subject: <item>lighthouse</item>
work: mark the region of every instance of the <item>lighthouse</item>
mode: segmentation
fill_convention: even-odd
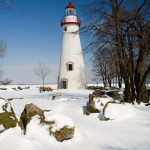
[[[73,6],[71,2],[70,2],[68,6],[65,9],[65,14],[64,19],[61,20],[61,25],[63,32],[62,46],[61,53],[60,66],[59,70],[58,83],[58,88],[61,89],[85,89],[87,84],[86,81],[86,76],[85,71],[83,58],[83,54],[81,46],[80,38],[79,33],[79,28],[81,24],[81,20],[77,18],[76,12],[76,8]]]

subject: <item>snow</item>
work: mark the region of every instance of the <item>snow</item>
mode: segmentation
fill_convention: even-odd
[[[11,107],[9,102],[7,100],[7,105],[8,103],[7,107],[6,111],[7,109],[7,112],[11,112]]]
[[[3,125],[0,125],[0,131],[3,131],[5,129]]]
[[[8,117],[14,120],[16,119],[12,116]]]
[[[107,108],[105,112],[105,117],[108,118],[109,118],[113,120],[118,121],[124,120],[131,119],[137,114],[138,114],[138,110],[130,104],[118,104],[110,103],[107,107]]]
[[[2,99],[0,99],[0,113],[4,113],[5,111],[4,112],[3,107],[6,103],[6,101]]]
[[[10,104],[7,100],[1,99],[0,100],[0,113],[4,113],[5,111],[4,112],[3,107],[6,103],[7,105],[7,109],[6,107],[7,112],[11,112],[11,108]]]
[[[113,119],[109,121],[102,121],[99,116],[103,114],[92,114],[88,116],[84,114],[85,107],[88,101],[89,94],[93,92],[89,90],[55,90],[51,92],[40,93],[37,85],[31,86],[31,88],[27,90],[21,90],[15,91],[11,89],[18,86],[17,85],[13,85],[9,86],[5,86],[9,89],[5,91],[1,91],[1,97],[6,99],[11,98],[19,98],[21,97],[25,99],[15,99],[10,102],[13,108],[17,118],[19,119],[25,105],[32,103],[36,105],[40,108],[44,110],[51,110],[50,114],[46,114],[46,118],[49,120],[56,117],[60,124],[66,123],[71,126],[75,125],[75,134],[73,138],[69,140],[61,142],[57,142],[56,139],[47,132],[48,126],[43,126],[39,124],[38,116],[33,117],[27,128],[27,134],[23,136],[21,129],[18,127],[9,129],[4,132],[0,134],[0,149],[5,150],[50,150],[48,149],[57,150],[98,150],[150,150],[150,107],[147,107],[143,104],[139,105],[135,104],[135,105],[126,104],[122,105],[118,104],[109,104],[105,114]],[[95,99],[96,107],[102,110],[101,102],[104,104],[110,101],[114,100],[108,97],[106,98]],[[62,99],[54,101],[50,99],[52,98],[51,94],[55,94],[58,93],[63,93]],[[60,128],[60,125],[54,127],[54,129]],[[64,117],[67,121],[62,121]]]
[[[58,131],[65,126],[69,128],[73,128],[75,126],[73,121],[69,118],[64,115],[63,115],[60,113],[55,112],[51,111],[49,112],[44,112],[45,120],[46,121],[54,121],[55,123],[50,126],[52,127],[51,131],[54,132]]]
[[[98,98],[94,98],[95,106],[97,109],[102,110],[103,110],[103,108],[107,102],[111,101],[115,101],[110,97],[104,98],[100,98],[96,97]]]

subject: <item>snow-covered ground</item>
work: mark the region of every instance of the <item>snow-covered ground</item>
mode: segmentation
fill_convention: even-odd
[[[100,114],[92,114],[88,116],[83,113],[86,107],[86,103],[88,102],[88,95],[94,91],[87,90],[55,90],[52,92],[39,93],[38,85],[30,86],[31,88],[27,90],[23,90],[15,91],[12,88],[18,87],[14,85],[12,86],[4,86],[4,88],[8,88],[8,90],[0,90],[0,96],[6,99],[11,98],[24,98],[10,101],[11,104],[15,112],[17,118],[19,119],[20,115],[24,108],[25,104],[29,104],[32,103],[36,105],[40,108],[46,110],[52,110],[58,114],[69,117],[74,122],[75,128],[75,133],[74,137],[70,140],[61,142],[57,142],[54,137],[50,136],[46,130],[40,127],[39,122],[36,117],[32,120],[30,124],[31,128],[28,129],[26,136],[22,134],[19,127],[13,128],[6,131],[0,134],[0,150],[150,150],[150,107],[147,107],[142,104],[140,105],[135,105],[125,104],[120,106],[119,104],[113,104],[109,106],[106,115],[113,119],[105,122],[100,120]],[[50,96],[55,93],[59,93],[63,94],[62,99],[55,101],[51,100],[52,96]],[[109,98],[104,98],[99,100],[105,105],[105,100],[107,101],[112,100]],[[98,101],[97,99],[96,107],[102,109],[98,105]],[[56,85],[51,85],[52,88],[56,88]]]

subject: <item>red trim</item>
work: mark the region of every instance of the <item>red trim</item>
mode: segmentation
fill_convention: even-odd
[[[70,1],[69,5],[64,9],[71,8],[77,9],[72,5],[72,4]]]
[[[65,25],[66,24],[76,24],[80,26],[81,26],[81,20],[79,18],[77,22],[66,22],[63,20],[65,19],[61,20],[61,26]]]
[[[78,22],[64,22],[66,23],[61,23],[61,27],[62,26],[66,24],[76,24],[80,26],[82,24]]]

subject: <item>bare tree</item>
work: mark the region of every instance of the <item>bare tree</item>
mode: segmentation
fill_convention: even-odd
[[[5,43],[4,42],[0,42],[0,58],[1,60],[4,56],[6,51],[6,47],[7,48]],[[0,65],[0,77],[2,77],[3,71]]]
[[[7,47],[5,46],[7,45],[3,43],[5,42],[0,42],[0,58],[3,58]]]
[[[103,48],[105,49],[101,49],[95,52],[97,53],[94,54],[93,61],[93,69],[92,69],[94,73],[95,76],[97,77],[101,77],[104,85],[104,89],[108,84],[111,89],[111,83],[113,78],[115,77],[116,73],[116,67],[112,58],[113,58],[108,48]]]
[[[13,81],[9,79],[5,79],[5,80],[0,81],[1,85],[10,85],[12,82]]]
[[[45,83],[45,79],[50,73],[51,75],[51,71],[48,65],[46,65],[39,63],[35,69],[33,70],[36,76],[40,78],[41,80],[42,78],[42,84],[44,88]]]
[[[100,77],[96,76],[94,76],[92,80],[93,81],[97,84],[97,88],[98,86],[98,85],[100,82]]]
[[[10,9],[12,7],[11,3],[7,0],[0,0],[0,9]],[[3,58],[6,51],[6,44],[4,42],[0,42],[0,59]],[[0,83],[3,85],[6,85],[11,83],[13,81],[11,80],[7,79],[3,81],[1,79]],[[0,66],[0,77],[2,77],[3,71]]]
[[[11,5],[9,1],[7,0],[0,0],[0,9],[10,9],[11,7]]]
[[[126,102],[132,102],[136,99],[138,103],[145,102],[146,104],[149,100],[145,85],[146,79],[150,72],[150,61],[146,67],[146,63],[149,57],[148,52],[149,54],[150,48],[150,1],[146,0],[140,1],[142,0],[92,0],[91,3],[87,4],[85,8],[85,13],[88,18],[88,23],[84,26],[83,31],[89,32],[92,37],[92,40],[88,46],[86,51],[96,51],[105,47],[110,48],[116,60],[117,66],[119,66],[118,72],[120,73],[121,78],[123,78],[125,85],[125,89],[124,93]]]

